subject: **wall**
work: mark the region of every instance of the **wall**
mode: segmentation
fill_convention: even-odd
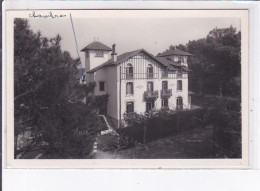
[[[111,117],[115,119],[119,119],[118,113],[118,89],[119,85],[118,76],[117,66],[111,66],[107,67],[104,67],[100,69],[93,73],[94,77],[94,81],[96,82],[95,93],[96,96],[108,94],[109,95],[109,99],[107,107],[107,114]],[[105,82],[105,91],[100,91],[99,88],[99,82],[101,81]]]
[[[104,56],[102,57],[96,57],[95,54],[95,50],[89,50],[85,52],[85,66],[86,72],[87,72],[92,69],[104,63],[110,59],[111,58],[110,51],[102,51],[104,52]]]
[[[96,82],[95,93],[95,95],[105,95],[107,92],[107,67],[103,67],[105,68],[102,68],[93,73],[94,77],[94,81]],[[99,91],[99,82],[101,81],[105,82],[105,91]]]
[[[153,82],[154,86],[154,90],[158,91],[158,97],[155,101],[155,109],[161,109],[161,99],[162,81],[168,81],[168,89],[172,89],[172,95],[169,99],[169,105],[170,109],[176,109],[176,100],[178,96],[181,96],[183,99],[184,108],[189,108],[188,99],[188,74],[186,73],[182,75],[182,78],[177,78],[176,72],[172,72],[169,76],[171,78],[165,79],[161,78],[161,74],[164,69],[162,65],[148,56],[142,53],[141,53],[131,58],[117,66],[104,67],[100,69],[94,73],[92,78],[96,83],[95,91],[95,95],[102,95],[109,94],[108,108],[107,112],[109,116],[116,120],[120,120],[120,106],[121,108],[121,119],[123,119],[126,111],[126,102],[133,101],[134,103],[134,111],[138,113],[144,114],[146,110],[146,102],[144,99],[144,92],[147,91],[147,82]],[[126,66],[130,63],[133,65],[135,78],[136,74],[146,74],[148,65],[150,64],[153,66],[156,79],[147,79],[145,75],[143,75],[143,78],[137,79],[121,79],[120,83],[120,69],[121,71],[121,76],[126,70]],[[133,82],[134,86],[134,95],[126,95],[126,86],[127,82]],[[105,84],[105,91],[99,91],[99,82],[104,80]],[[182,80],[182,91],[177,91],[177,80]],[[121,88],[121,94],[119,93]]]
[[[119,83],[117,79],[117,66],[111,66],[106,68],[106,79],[107,77],[106,86],[106,90],[109,95],[108,109],[107,112],[109,116],[115,119],[119,119],[118,112],[119,114],[118,103],[118,91]]]
[[[180,96],[183,98],[184,109],[186,108],[190,108],[188,101],[188,74],[184,73],[181,78],[177,78],[176,72],[172,72],[169,76],[171,78],[165,79],[161,78],[161,73],[164,68],[158,63],[152,59],[142,54],[140,54],[128,60],[121,64],[121,69],[122,73],[125,73],[127,64],[130,63],[134,66],[134,77],[139,76],[135,73],[146,73],[148,64],[151,64],[154,68],[154,72],[158,74],[158,78],[154,79],[125,79],[125,78],[121,80],[121,116],[123,120],[123,115],[126,111],[126,102],[130,102],[130,101],[134,102],[134,111],[138,113],[144,114],[146,110],[146,103],[144,99],[144,92],[147,91],[147,82],[153,82],[154,86],[154,90],[158,90],[159,97],[155,100],[155,109],[161,109],[161,99],[162,81],[168,81],[168,89],[172,89],[172,95],[169,99],[169,109],[175,109],[176,107],[177,97]],[[133,82],[134,86],[134,95],[126,95],[126,86],[127,82]],[[177,91],[177,80],[182,80],[182,91]]]

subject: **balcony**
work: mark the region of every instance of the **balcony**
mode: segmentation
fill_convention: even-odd
[[[150,79],[154,78],[154,74],[152,73],[147,73],[147,78]]]
[[[159,73],[121,73],[121,79],[124,80],[131,80],[146,79],[158,79],[159,77]]]
[[[151,100],[159,98],[158,97],[158,91],[145,91],[144,94],[144,98],[145,100],[149,100],[150,99]]]
[[[168,72],[162,72],[162,78],[168,78]]]
[[[126,73],[126,79],[129,80],[134,78],[134,74],[132,73]]]
[[[172,96],[172,89],[168,89],[166,90],[161,90],[161,97],[164,98],[168,98]]]

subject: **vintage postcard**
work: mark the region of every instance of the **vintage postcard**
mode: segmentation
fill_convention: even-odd
[[[248,166],[248,10],[18,10],[7,10],[5,17],[6,26],[5,31],[5,70],[6,124],[5,128],[6,168],[244,168]]]

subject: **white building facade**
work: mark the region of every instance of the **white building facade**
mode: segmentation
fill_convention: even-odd
[[[190,109],[190,99],[188,95],[188,71],[189,73],[187,59],[190,54],[177,49],[169,50],[156,56],[156,57],[143,49],[125,53],[121,55],[117,56],[115,50],[115,45],[113,45],[113,49],[99,42],[93,42],[82,50],[85,52],[85,58],[86,82],[96,82],[95,93],[96,96],[109,94],[109,99],[107,105],[107,109],[106,114],[113,120],[117,127],[119,127],[124,118],[124,114],[131,113],[145,114],[152,110],[169,109]]]

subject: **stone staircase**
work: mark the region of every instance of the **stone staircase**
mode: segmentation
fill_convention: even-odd
[[[110,117],[104,115],[100,115],[98,116],[102,117],[106,124],[107,128],[107,130],[103,131],[101,131],[101,135],[110,134],[112,134],[117,135],[116,131],[114,129],[116,128],[112,126],[114,126],[113,122],[110,118]]]

